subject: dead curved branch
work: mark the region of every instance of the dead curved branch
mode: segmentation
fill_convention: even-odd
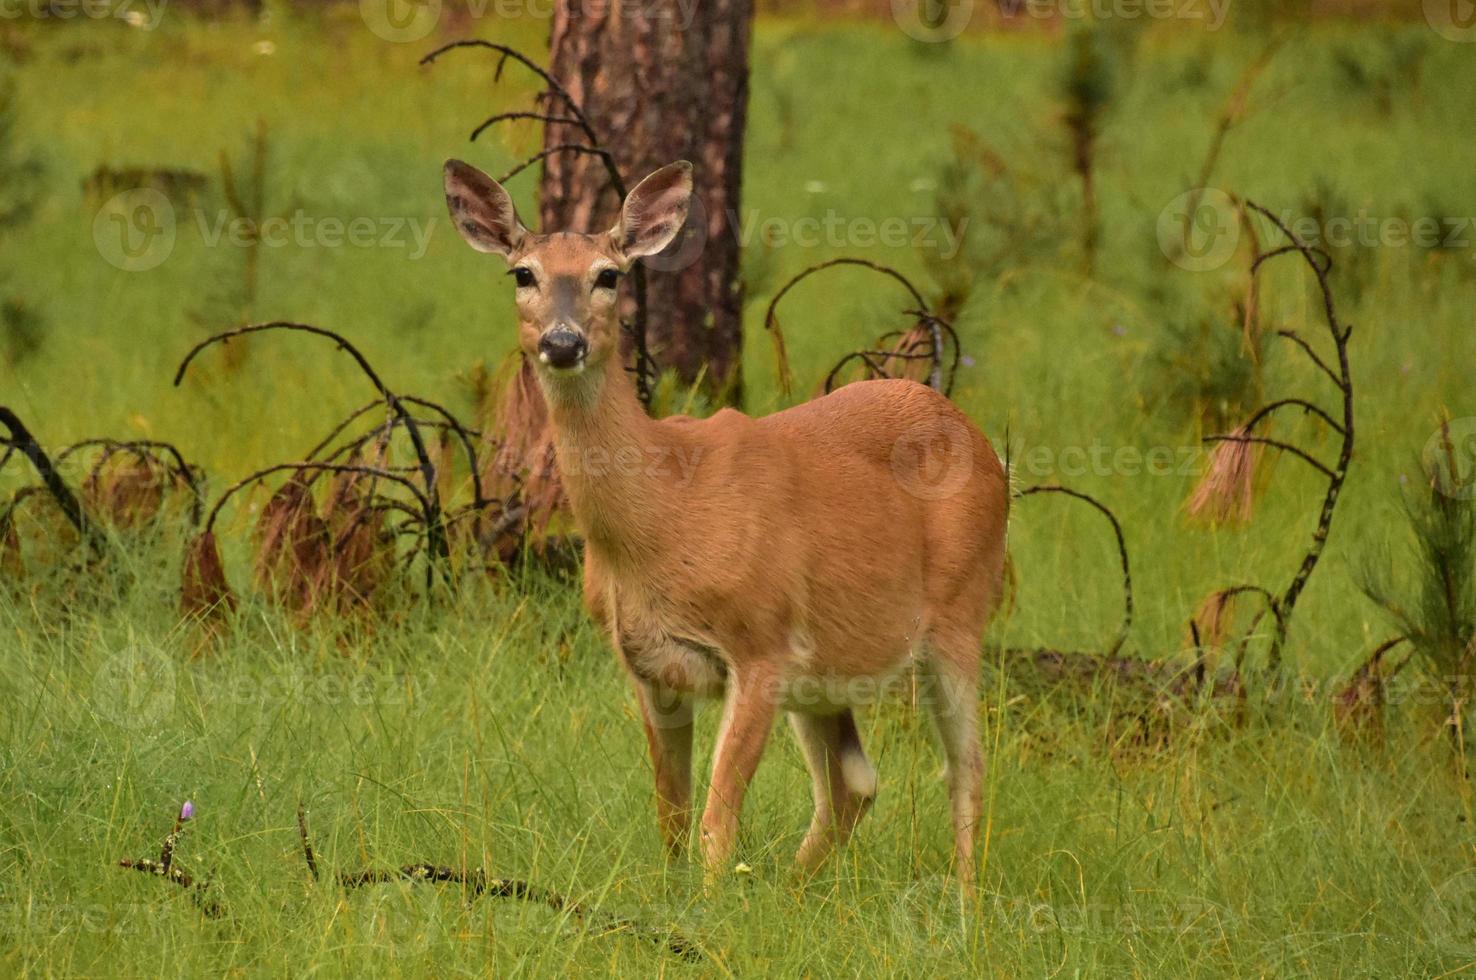
[[[856,257],[839,257],[810,266],[789,279],[773,296],[765,313],[764,325],[773,345],[781,388],[786,398],[792,394],[793,378],[777,310],[781,301],[798,284],[816,273],[839,266],[851,266],[869,269],[892,279],[905,287],[915,306],[903,312],[917,319],[916,329],[925,330],[930,342],[928,355],[918,355],[914,345],[891,351],[863,350],[846,355],[828,374],[825,383],[828,392],[842,367],[851,361],[860,360],[878,377],[890,376],[883,363],[878,363],[874,357],[893,358],[904,361],[928,359],[931,363],[928,385],[946,394],[950,391],[961,355],[957,333],[950,323],[932,313],[923,295],[906,276],[889,266]],[[945,339],[951,339],[954,347],[952,364],[944,381]],[[899,336],[899,331],[887,336]]]
[[[130,452],[143,463],[162,466],[167,472],[172,472],[174,480],[188,489],[191,495],[190,517],[192,526],[199,525],[203,504],[203,489],[201,485],[201,471],[187,462],[178,448],[169,442],[157,440],[120,440],[108,438],[93,438],[71,444],[57,454],[56,463],[60,465],[77,453],[87,449],[102,448],[102,452],[89,471],[88,480],[95,480],[111,457],[120,452]],[[173,463],[159,458],[159,453],[165,454]]]
[[[267,477],[279,472],[292,471],[324,472],[363,475],[396,483],[409,491],[421,506],[423,520],[430,507],[429,499],[414,482],[403,476],[381,468],[354,464],[338,464],[322,462],[301,461],[273,465],[257,471],[226,488],[211,509],[204,524],[204,533],[213,533],[215,521],[228,500],[238,492]]]
[[[405,881],[415,883],[443,883],[461,885],[473,899],[482,897],[507,898],[542,905],[556,912],[568,914],[605,934],[624,934],[636,936],[686,961],[700,961],[706,958],[698,944],[676,932],[656,929],[627,918],[612,915],[548,889],[536,886],[524,880],[489,876],[483,869],[460,870],[443,865],[419,862],[390,869],[374,868],[334,873],[333,881],[346,890],[372,885]],[[309,836],[305,807],[299,802],[297,813],[297,825],[303,856],[313,883],[321,882],[319,863]]]
[[[419,427],[401,398],[385,384],[364,355],[353,344],[340,334],[317,326],[287,321],[273,321],[239,327],[216,334],[195,345],[186,355],[178,367],[173,382],[176,387],[181,383],[190,364],[199,353],[215,343],[227,343],[234,338],[260,332],[275,331],[301,332],[329,339],[352,358],[389,408],[399,419],[411,441],[419,465],[425,494],[417,494],[426,510],[428,545],[433,561],[427,565],[427,585],[433,580],[437,563],[443,565],[449,558],[449,546],[440,516],[441,511],[434,464],[431,460]]]
[[[1257,254],[1251,264],[1252,288],[1259,272],[1267,262],[1282,255],[1299,254],[1315,278],[1322,299],[1323,315],[1336,357],[1336,370],[1321,357],[1307,340],[1293,330],[1277,330],[1278,335],[1295,343],[1320,371],[1335,381],[1341,396],[1341,420],[1307,400],[1287,397],[1261,407],[1237,433],[1213,435],[1205,442],[1235,442],[1259,444],[1289,452],[1315,468],[1328,481],[1311,542],[1289,585],[1270,605],[1277,621],[1268,664],[1274,672],[1280,669],[1288,624],[1296,603],[1323,552],[1354,450],[1354,405],[1348,346],[1352,328],[1339,322],[1329,278],[1333,261],[1328,253],[1299,239],[1275,213],[1252,201],[1244,201],[1243,207],[1267,219],[1289,243]],[[1293,406],[1322,418],[1341,438],[1337,461],[1331,468],[1297,446],[1272,438],[1245,434],[1274,411]]]
[[[39,475],[46,490],[54,499],[67,520],[94,549],[99,545],[99,539],[92,524],[75,496],[60,475],[50,458],[30,431],[15,413],[7,407],[0,406],[0,425],[4,425],[9,434],[5,441],[9,450],[18,451],[28,459]]]
[[[1206,436],[1203,441],[1210,444],[1223,442],[1262,445],[1290,453],[1330,478],[1334,475],[1332,470],[1305,451],[1291,444],[1268,437],[1225,434]]]
[[[1014,495],[1019,499],[1037,494],[1050,493],[1062,494],[1087,503],[1105,516],[1111,525],[1119,554],[1123,583],[1123,618],[1116,637],[1106,652],[1108,658],[1114,657],[1125,644],[1132,625],[1134,605],[1129,557],[1121,524],[1113,512],[1104,504],[1087,493],[1056,485],[1035,485],[1021,490]]]

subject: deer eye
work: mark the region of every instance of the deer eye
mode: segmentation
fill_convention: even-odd
[[[617,269],[611,268],[607,268],[600,271],[597,276],[595,282],[595,287],[601,289],[615,289],[617,285],[620,273]]]
[[[535,283],[535,276],[531,269],[520,266],[509,271],[514,278],[517,287],[521,288],[532,287]]]

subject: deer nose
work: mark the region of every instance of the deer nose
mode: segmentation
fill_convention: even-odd
[[[588,343],[582,334],[566,326],[559,325],[543,334],[539,342],[539,358],[545,364],[558,369],[568,369],[579,365],[584,359],[588,351]]]

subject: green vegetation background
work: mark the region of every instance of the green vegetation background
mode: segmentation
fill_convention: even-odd
[[[788,736],[778,732],[746,811],[742,855],[754,870],[709,896],[686,863],[664,864],[656,840],[643,742],[624,680],[566,584],[532,575],[343,636],[294,629],[268,609],[252,609],[225,647],[199,660],[176,616],[173,553],[102,607],[56,612],[18,598],[0,606],[0,970],[54,973],[688,971],[635,938],[600,936],[565,916],[491,900],[465,905],[452,888],[311,889],[295,847],[294,802],[309,800],[324,862],[345,867],[431,861],[520,875],[700,937],[712,955],[704,972],[839,975],[858,973],[1442,974],[1473,962],[1470,806],[1422,710],[1406,706],[1387,752],[1346,749],[1328,729],[1325,687],[1239,729],[1193,724],[1158,752],[1115,752],[1093,705],[989,681],[990,821],[982,911],[961,921],[946,886],[947,809],[927,726],[900,705],[869,712],[864,733],[882,776],[882,796],[852,849],[804,888],[787,867],[809,815],[809,783]],[[182,207],[174,253],[156,270],[128,274],[101,259],[83,181],[98,165],[190,168],[214,176],[223,150],[240,159],[258,118],[269,131],[268,209],[434,222],[428,248],[265,248],[253,318],[309,321],[347,333],[399,388],[473,409],[458,376],[513,349],[511,304],[501,268],[463,246],[444,219],[438,168],[452,154],[496,173],[538,145],[532,129],[465,142],[482,117],[529,102],[530,80],[473,52],[417,69],[429,44],[388,44],[365,30],[349,5],[312,18],[206,24],[172,17],[150,33],[115,22],[12,33],[20,147],[45,167],[35,215],[3,236],[0,293],[21,297],[45,318],[44,341],[30,357],[0,361],[0,398],[56,445],[99,433],[171,439],[221,486],[256,466],[294,457],[366,395],[361,380],[319,344],[285,335],[252,342],[242,367],[171,388],[174,365],[210,329],[241,257],[207,244],[192,210]],[[1200,463],[1160,476],[1130,465],[1060,473],[1072,449],[1194,451],[1223,400],[1215,382],[1184,377],[1203,337],[1229,334],[1245,263],[1196,274],[1168,264],[1157,243],[1159,212],[1194,182],[1225,100],[1268,36],[1159,23],[1103,41],[1115,85],[1096,151],[1102,244],[1090,277],[1078,244],[1080,201],[1061,120],[1068,45],[1045,31],[919,45],[889,25],[761,19],[756,31],[742,221],[933,216],[950,188],[970,202],[969,299],[957,321],[966,355],[955,397],[1036,483],[1058,478],[1107,500],[1126,526],[1140,611],[1130,645],[1148,657],[1182,652],[1188,614],[1211,589],[1242,579],[1284,585],[1305,548],[1322,490],[1294,459],[1275,463],[1248,528],[1190,526],[1181,510]],[[1326,557],[1299,607],[1287,655],[1294,670],[1322,679],[1345,673],[1391,629],[1357,590],[1353,574],[1370,551],[1404,542],[1399,495],[1442,410],[1476,416],[1473,386],[1476,56],[1420,26],[1327,24],[1291,30],[1228,139],[1212,183],[1284,213],[1464,220],[1465,246],[1437,251],[1393,244],[1342,252],[1335,287],[1352,335],[1359,447]],[[1114,552],[1097,516],[1039,497],[1018,506],[1010,537],[1022,584],[1005,639],[1089,650],[1115,628],[1120,598]],[[782,309],[789,351],[805,394],[841,354],[899,322],[900,299],[881,283],[843,272],[801,286]],[[746,244],[748,410],[783,408],[761,319],[773,290],[799,268],[842,253],[892,263],[926,284],[942,266],[924,250],[838,245],[770,247]],[[178,859],[214,880],[230,916],[207,923],[176,890],[110,866],[154,850],[183,797],[199,808]],[[1290,261],[1268,279],[1265,318],[1323,341],[1315,296]],[[156,700],[134,713],[112,686],[120,656],[166,666]],[[1266,350],[1268,392],[1332,394],[1288,349]],[[522,20],[480,32],[539,51],[545,26]],[[1333,456],[1332,434],[1290,422],[1278,430]],[[533,213],[531,173],[513,182],[524,213]],[[999,212],[1028,231],[1011,239],[986,217]],[[209,224],[224,203],[210,190],[197,203]],[[703,761],[716,719],[709,711],[698,726]],[[243,550],[227,541],[231,570],[244,581]]]

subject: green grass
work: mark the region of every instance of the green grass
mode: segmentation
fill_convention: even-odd
[[[864,734],[883,777],[883,792],[852,848],[807,885],[796,881],[789,863],[808,818],[808,781],[791,740],[777,737],[750,795],[740,853],[753,870],[709,897],[693,864],[665,862],[656,839],[640,727],[615,665],[565,589],[528,581],[512,593],[471,597],[461,606],[354,639],[349,657],[331,638],[299,634],[267,615],[248,614],[225,650],[191,661],[189,642],[159,614],[168,588],[141,585],[113,609],[43,631],[17,613],[8,617],[3,772],[3,919],[6,969],[71,974],[309,970],[313,972],[691,971],[636,938],[599,935],[542,908],[489,899],[467,906],[456,888],[381,886],[348,893],[310,883],[298,847],[293,807],[308,802],[320,863],[345,870],[426,861],[527,878],[617,913],[694,936],[711,955],[706,971],[841,975],[873,972],[1022,975],[1062,968],[1148,974],[1435,974],[1471,959],[1468,923],[1444,919],[1470,910],[1459,878],[1450,905],[1433,896],[1469,862],[1469,831],[1438,749],[1402,736],[1385,756],[1341,749],[1319,704],[1289,706],[1243,730],[1188,729],[1164,752],[1103,752],[1104,738],[1067,697],[1007,698],[1007,711],[989,710],[991,829],[981,913],[960,921],[949,884],[946,804],[929,730],[900,706],[871,712]],[[181,799],[198,805],[175,859],[211,879],[228,916],[206,921],[178,889],[110,866],[119,858],[153,856]],[[706,764],[717,713],[701,715],[699,765]],[[152,684],[108,685],[135,662]]]
[[[0,600],[0,971],[56,974],[706,972],[749,974],[1441,975],[1476,963],[1469,922],[1473,858],[1469,800],[1423,706],[1399,706],[1385,752],[1344,747],[1329,726],[1326,688],[1255,711],[1243,728],[1199,718],[1157,750],[1134,745],[1105,694],[1028,689],[987,673],[991,803],[981,910],[961,919],[946,881],[949,831],[938,756],[923,720],[896,704],[866,713],[862,732],[882,775],[881,797],[850,850],[807,884],[788,865],[809,817],[809,782],[788,735],[777,734],[746,807],[740,857],[753,868],[710,895],[691,862],[666,863],[658,846],[643,739],[625,680],[566,582],[534,575],[474,587],[452,603],[412,605],[372,624],[303,630],[249,601],[227,642],[203,657],[177,618],[178,540],[131,546],[107,579],[67,603],[46,583]],[[451,154],[497,171],[536,144],[532,132],[466,144],[472,125],[529,97],[528,80],[470,53],[418,70],[424,44],[388,45],[362,29],[349,7],[315,20],[208,26],[172,19],[150,34],[111,24],[19,32],[19,138],[47,169],[35,218],[0,238],[0,294],[24,297],[48,322],[38,354],[0,369],[0,396],[53,445],[97,434],[168,438],[208,469],[216,490],[255,467],[295,456],[369,393],[344,360],[304,337],[258,338],[234,373],[214,351],[180,390],[169,379],[241,258],[206,241],[186,208],[170,259],[150,272],[123,273],[100,258],[82,182],[97,166],[184,166],[214,176],[222,149],[239,159],[258,117],[271,133],[267,209],[435,222],[424,256],[399,247],[265,249],[255,317],[303,320],[345,331],[397,386],[471,410],[457,375],[512,349],[511,310],[501,272],[463,246],[443,219],[438,167]],[[927,49],[884,27],[772,20],[757,27],[744,204],[759,219],[929,217],[957,125],[975,131],[1005,162],[1027,208],[1063,217],[979,277],[958,323],[968,355],[956,398],[1021,463],[1046,450],[1022,483],[1059,478],[1112,504],[1129,535],[1139,612],[1130,649],[1148,657],[1181,653],[1188,614],[1211,588],[1246,579],[1284,586],[1305,548],[1321,489],[1292,459],[1278,463],[1249,528],[1206,530],[1181,519],[1198,467],[1160,477],[1130,466],[1070,476],[1053,464],[1073,448],[1196,448],[1201,425],[1160,392],[1175,380],[1155,371],[1175,324],[1228,309],[1243,267],[1191,274],[1164,262],[1155,238],[1159,210],[1193,183],[1223,99],[1264,38],[1152,27],[1120,53],[1126,74],[1099,143],[1102,250],[1090,280],[1075,246],[1078,202],[1054,95],[1066,47],[1043,34],[1004,35]],[[1230,133],[1213,183],[1294,214],[1319,197],[1334,215],[1476,216],[1469,120],[1476,109],[1476,61],[1418,27],[1321,25],[1295,33],[1256,87],[1249,116]],[[1397,493],[1442,409],[1476,416],[1470,372],[1476,278],[1471,245],[1440,254],[1398,245],[1353,251],[1335,280],[1344,319],[1353,323],[1359,450],[1326,556],[1299,606],[1287,653],[1294,671],[1320,680],[1343,674],[1390,631],[1349,574],[1375,544],[1402,540]],[[1115,628],[1119,599],[1113,553],[1099,518],[1050,498],[1021,503],[1010,531],[1022,589],[998,640],[1091,649]],[[298,850],[293,809],[306,799],[322,863],[344,869],[428,861],[518,876],[700,940],[710,961],[689,969],[633,937],[596,935],[569,917],[496,899],[466,905],[454,888],[312,888]],[[803,397],[841,353],[896,322],[896,295],[855,272],[805,284],[785,302],[783,322]],[[782,408],[761,318],[773,290],[800,267],[844,253],[896,264],[926,286],[931,262],[910,247],[749,245],[746,252],[749,410]],[[176,858],[212,884],[229,915],[206,922],[180,891],[112,865],[154,852],[182,798],[198,806]],[[1322,338],[1314,298],[1290,262],[1266,282],[1266,319]],[[1378,70],[1396,42],[1426,47],[1419,83],[1393,73],[1393,110],[1340,67],[1340,54]],[[1272,348],[1265,367],[1268,392],[1328,394],[1287,351]],[[245,582],[245,508],[223,528],[232,577]],[[537,50],[543,25],[522,20],[494,33]],[[707,763],[717,711],[699,719],[699,769]],[[1285,425],[1327,457],[1335,450],[1328,433]],[[532,175],[514,189],[530,214]]]

